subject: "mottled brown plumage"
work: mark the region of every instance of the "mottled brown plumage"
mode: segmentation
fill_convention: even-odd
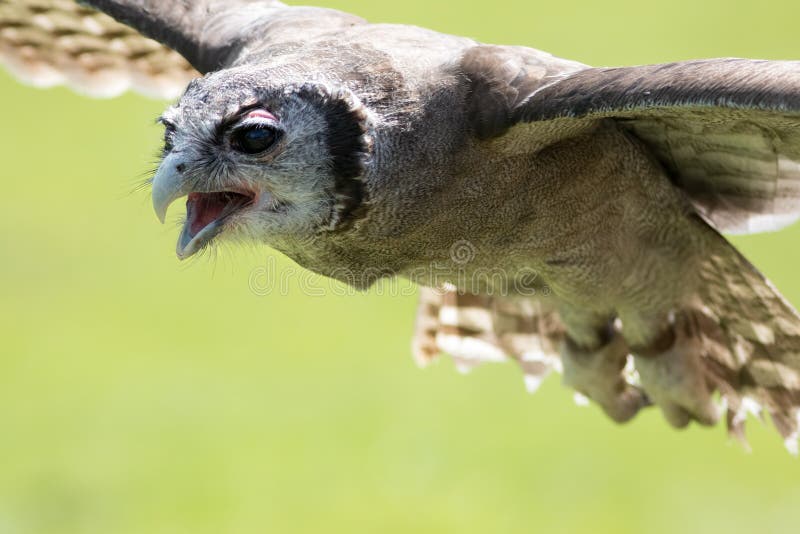
[[[370,24],[355,16],[318,8],[289,8],[276,1],[240,0],[163,3],[147,0],[95,0],[87,2],[112,17],[60,0],[0,1],[0,61],[39,85],[63,82],[94,93],[112,94],[128,88],[168,93],[196,69],[205,76],[191,82],[178,103],[165,111],[165,157],[154,180],[154,207],[161,218],[173,200],[188,194],[188,215],[177,249],[184,258],[220,239],[248,239],[272,245],[308,268],[364,289],[385,276],[405,276],[423,285],[413,352],[422,364],[447,351],[464,371],[481,362],[512,358],[519,363],[532,390],[552,368],[563,371],[565,383],[598,403],[614,421],[628,421],[644,406],[658,405],[671,425],[714,424],[722,414],[713,396],[718,392],[726,405],[729,430],[741,439],[747,410],[765,408],[790,447],[797,442],[800,399],[800,317],[778,292],[718,233],[775,230],[800,218],[800,63],[724,59],[608,69],[593,68],[524,47],[491,46],[414,27]]]

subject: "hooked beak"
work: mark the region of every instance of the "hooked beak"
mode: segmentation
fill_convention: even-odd
[[[177,243],[176,252],[179,259],[187,258],[203,248],[207,244],[222,230],[224,221],[233,213],[252,204],[255,198],[254,194],[228,190],[218,191],[196,191],[192,180],[186,180],[183,171],[186,164],[179,153],[172,153],[164,158],[153,180],[152,199],[154,209],[159,220],[164,223],[168,207],[178,198],[189,195],[186,203],[187,217]]]
[[[165,222],[166,214],[169,206],[177,199],[188,194],[192,189],[184,179],[182,171],[184,164],[180,155],[181,154],[173,153],[166,156],[159,167],[153,180],[152,187],[152,197],[153,207],[159,220],[162,224]]]

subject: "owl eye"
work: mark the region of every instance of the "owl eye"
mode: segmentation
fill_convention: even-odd
[[[239,128],[235,131],[232,139],[234,148],[242,152],[249,154],[256,154],[261,153],[269,149],[277,140],[279,136],[279,132],[273,127],[267,124],[255,124],[251,125],[245,125]]]

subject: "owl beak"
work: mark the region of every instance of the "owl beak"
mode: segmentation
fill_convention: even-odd
[[[164,223],[167,211],[170,205],[179,198],[187,196],[186,208],[187,214],[181,234],[178,240],[176,252],[180,259],[185,259],[200,250],[222,231],[224,224],[231,215],[252,204],[256,195],[247,191],[224,190],[220,191],[207,191],[197,190],[195,180],[187,180],[183,172],[185,161],[178,153],[172,153],[163,160],[153,180],[152,195],[153,206],[159,220]]]
[[[152,197],[153,207],[159,220],[163,224],[165,220],[168,207],[177,199],[188,194],[191,190],[191,187],[184,178],[182,170],[185,165],[180,154],[173,153],[166,156],[159,167],[153,180],[152,187]]]

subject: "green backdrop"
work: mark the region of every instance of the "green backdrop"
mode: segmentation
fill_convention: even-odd
[[[602,533],[797,532],[800,527],[800,463],[786,453],[776,433],[754,420],[750,425],[752,455],[727,442],[723,428],[673,431],[653,409],[623,428],[612,424],[594,408],[578,408],[555,376],[533,397],[525,392],[516,365],[494,365],[462,377],[446,359],[424,371],[415,368],[408,351],[415,301],[411,295],[305,296],[296,273],[286,291],[266,295],[251,283],[262,268],[292,269],[291,264],[265,249],[238,251],[224,248],[213,258],[179,264],[173,253],[177,227],[157,224],[146,191],[132,191],[153,163],[162,131],[152,122],[165,104],[132,95],[96,102],[62,89],[39,91],[20,85],[3,72],[0,76],[0,174],[0,533],[98,534],[360,532],[406,533],[571,532]],[[492,42],[529,45],[590,64],[617,65],[716,56],[799,58],[800,3],[791,0],[738,3],[722,0],[536,2],[528,0],[394,2],[329,0],[320,4],[354,11],[372,20],[419,24]],[[747,254],[795,303],[800,304],[800,227],[779,233],[735,239]]]

